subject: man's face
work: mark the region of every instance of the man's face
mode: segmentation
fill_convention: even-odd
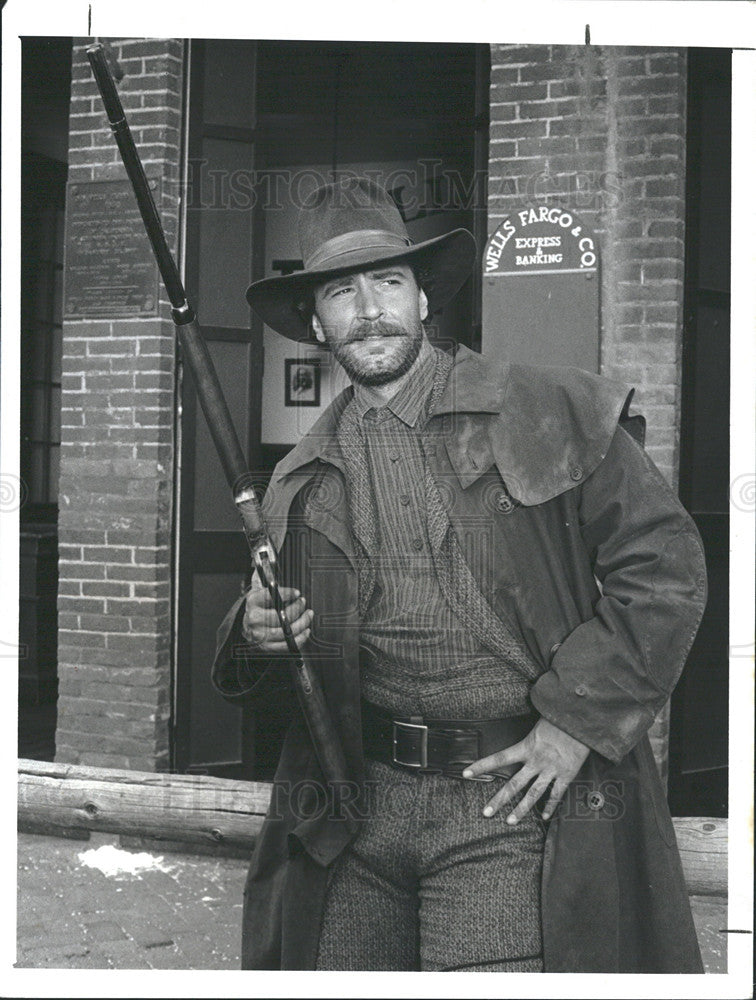
[[[374,269],[356,272],[333,278],[315,289],[315,310],[312,323],[316,338],[326,344],[353,382],[371,386],[386,385],[405,374],[418,356],[424,335],[422,323],[429,311],[425,294],[418,286],[411,268],[404,263],[392,263]]]

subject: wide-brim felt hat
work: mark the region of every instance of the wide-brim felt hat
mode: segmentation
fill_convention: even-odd
[[[476,256],[475,240],[467,229],[457,229],[416,244],[412,242],[403,219],[393,200],[383,188],[369,178],[350,176],[317,188],[300,209],[298,224],[299,245],[304,267],[290,274],[258,280],[249,286],[246,295],[249,304],[267,325],[292,340],[300,341],[310,336],[309,319],[300,307],[314,287],[336,274],[400,260],[419,268],[431,315],[452,299],[472,271]]]

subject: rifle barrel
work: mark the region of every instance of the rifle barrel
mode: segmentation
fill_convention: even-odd
[[[306,659],[301,655],[287,621],[274,571],[275,555],[241,447],[207,345],[193,311],[189,305],[173,256],[168,246],[160,218],[114,82],[108,66],[103,46],[97,42],[86,51],[127,173],[172,307],[172,313],[185,361],[194,378],[198,398],[241,517],[256,569],[263,583],[269,589],[291,653],[291,671],[294,684],[316,755],[327,781],[342,782],[348,780],[345,759],[321,685]]]

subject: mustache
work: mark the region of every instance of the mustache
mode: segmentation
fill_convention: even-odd
[[[374,322],[364,321],[356,325],[345,343],[361,342],[372,337],[406,337],[409,333],[404,327],[398,324],[383,320],[378,320]]]

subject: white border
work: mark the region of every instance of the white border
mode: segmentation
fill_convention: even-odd
[[[20,42],[3,29],[2,64],[2,181],[0,185],[2,220],[2,271],[0,285],[2,291],[0,377],[0,482],[7,487],[9,496],[19,480],[19,467],[20,279]],[[7,903],[0,911],[3,932],[0,938],[0,971],[15,960],[15,908],[8,905],[15,894],[16,831],[14,806],[17,798],[17,737],[18,671],[17,650],[19,619],[18,567],[19,559],[18,509],[4,503],[0,512],[0,660],[3,684],[0,702],[0,800],[7,805],[7,820],[0,825],[2,867],[0,871],[3,898]]]
[[[749,2],[678,0],[533,0],[517,5],[499,0],[468,0],[456,6],[424,3],[420,0],[380,0],[359,6],[355,0],[256,5],[220,0],[204,5],[150,0],[66,0],[9,0],[3,12],[2,344],[0,453],[3,474],[18,474],[19,157],[20,119],[20,35],[86,35],[90,5],[93,33],[105,37],[171,36],[402,40],[584,44],[586,23],[594,45],[717,46],[753,49],[756,42],[756,8]],[[590,976],[581,974],[497,978],[484,974],[399,974],[225,973],[219,983],[217,972],[123,972],[12,970],[15,948],[13,919],[15,836],[7,821],[3,853],[3,933],[0,943],[0,994],[18,996],[324,996],[470,996],[527,995],[535,997],[751,997],[751,935],[729,935],[730,969],[724,976]],[[755,400],[754,395],[756,299],[755,213],[751,169],[756,159],[756,59],[753,50],[734,54],[732,381],[732,477],[749,476],[752,508]],[[734,508],[732,521],[731,610],[731,762],[730,927],[752,928],[752,878],[754,511]],[[1,638],[17,636],[17,516],[0,516],[0,598],[3,609]],[[3,763],[0,789],[7,804],[15,802],[15,728],[12,715],[0,729]],[[6,671],[3,710],[15,711],[15,671]]]
[[[246,4],[239,0],[213,0],[213,4],[190,4],[183,0],[90,0],[10,0],[3,12],[9,29],[28,34],[86,36],[90,7],[92,35],[107,37],[171,37],[349,39],[474,42],[527,42],[583,45],[586,24],[590,24],[593,45],[622,45],[754,47],[754,6],[746,0],[530,0],[518,4],[494,0],[470,0],[458,5],[427,4],[424,0],[379,0],[361,4],[354,0],[291,0],[287,3]]]
[[[732,216],[733,240],[731,284],[731,437],[730,460],[731,497],[730,512],[730,675],[729,869],[728,928],[753,930],[753,773],[754,751],[754,607],[756,603],[756,536],[754,520],[756,433],[756,241],[756,205],[752,190],[752,166],[756,160],[756,57],[755,52],[733,52],[733,122],[740,126],[733,129],[732,157],[733,161]],[[753,948],[753,935],[728,934],[730,967],[747,967]]]

